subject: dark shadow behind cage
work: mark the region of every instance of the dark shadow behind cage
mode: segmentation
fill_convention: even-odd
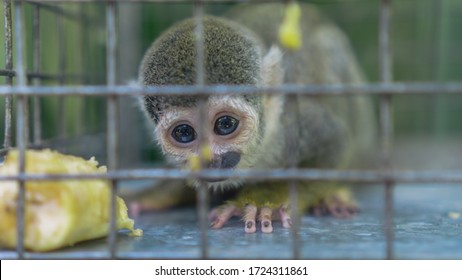
[[[4,133],[3,155],[13,146],[23,152],[25,148],[48,148],[85,157],[95,156],[101,163],[109,165],[108,177],[113,184],[112,213],[115,213],[114,200],[120,180],[174,178],[217,175],[206,170],[197,173],[152,167],[161,159],[137,106],[135,97],[143,93],[157,94],[164,93],[176,94],[183,90],[193,93],[213,94],[217,88],[199,85],[188,87],[142,88],[130,82],[137,79],[138,65],[144,51],[162,31],[176,21],[194,15],[199,16],[204,13],[222,14],[234,1],[71,1],[3,1],[4,44],[0,50],[0,56],[5,64],[0,66],[2,105],[5,113],[1,123]],[[380,166],[377,170],[357,171],[317,170],[291,170],[261,173],[243,172],[248,178],[280,176],[294,183],[299,179],[375,183],[384,185],[386,248],[386,258],[393,258],[393,191],[395,183],[416,183],[435,182],[462,183],[462,174],[452,170],[460,170],[460,161],[443,157],[448,153],[457,158],[457,151],[427,151],[428,144],[439,148],[449,141],[454,149],[462,135],[462,83],[462,56],[458,52],[462,43],[457,29],[462,23],[462,4],[456,0],[448,1],[429,0],[425,1],[346,1],[311,1],[333,18],[348,35],[370,83],[362,85],[306,86],[282,85],[284,94],[331,94],[341,96],[351,94],[370,94],[375,96],[381,134]],[[207,192],[203,188],[198,191],[201,235],[201,258],[208,258],[207,213]],[[117,241],[113,216],[107,250],[96,258],[117,258]],[[24,217],[24,182],[29,179],[24,173],[24,160],[20,161],[18,217]],[[439,154],[441,164],[422,164],[422,160],[402,155],[410,150],[428,160]],[[26,253],[20,243],[12,258],[34,258],[33,254]],[[297,243],[298,227],[294,227],[291,235],[294,240],[293,258],[300,258]],[[235,93],[256,90],[243,87],[237,88],[224,88]],[[24,231],[24,222],[18,224],[18,236],[21,241]],[[152,256],[133,254],[134,259]],[[414,171],[399,171],[401,166]],[[397,144],[392,148],[393,138]]]

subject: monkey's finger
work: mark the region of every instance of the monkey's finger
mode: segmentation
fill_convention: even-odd
[[[243,220],[244,218],[245,226],[245,232],[248,233],[255,233],[256,231],[256,224],[257,208],[255,205],[251,205],[249,204],[245,206]]]
[[[236,206],[232,205],[225,205],[220,209],[216,215],[215,219],[212,221],[211,226],[213,229],[217,229],[222,228],[225,223],[233,216],[237,214],[238,210]]]
[[[271,233],[273,230],[271,216],[272,218],[272,210],[268,207],[264,207],[260,209],[260,214],[259,219],[261,222],[261,229],[263,233]]]
[[[291,218],[289,212],[288,214],[288,209],[287,205],[284,205],[280,207],[279,210],[278,210],[281,221],[284,228],[290,228],[292,224]]]
[[[212,209],[209,213],[208,217],[209,221],[212,221],[216,219],[218,215],[219,211],[219,208],[216,207]]]

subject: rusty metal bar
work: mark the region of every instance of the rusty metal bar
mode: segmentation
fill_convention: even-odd
[[[4,16],[4,31],[5,37],[4,41],[5,55],[5,65],[6,71],[12,71],[13,67],[13,55],[12,32],[12,25],[11,4],[11,0],[3,0]],[[7,94],[5,97],[5,113],[4,126],[5,126],[3,147],[6,149],[10,148],[12,143],[12,108],[13,98],[11,94]],[[12,76],[6,76],[5,80],[8,87],[13,85],[13,81]]]
[[[152,94],[161,95],[188,95],[192,94],[201,95],[219,95],[224,94],[229,95],[252,94],[273,94],[311,96],[323,96],[327,95],[334,96],[366,95],[397,95],[401,96],[408,95],[416,95],[420,96],[427,95],[445,94],[450,95],[462,95],[462,83],[458,82],[451,83],[375,83],[351,85],[340,84],[336,85],[303,85],[289,84],[278,86],[262,87],[239,85],[209,85],[199,86],[195,85],[153,86],[144,87],[131,85],[105,86],[65,86],[61,87],[51,86],[43,86],[39,87],[31,86],[26,87],[8,86],[0,86],[0,95],[4,95],[51,96],[63,95],[84,96],[106,96],[110,95],[125,96],[139,96]]]
[[[380,67],[381,83],[388,84],[392,82],[392,56],[391,49],[390,26],[390,18],[391,0],[382,0],[380,6],[379,42],[380,46]],[[381,135],[382,157],[382,167],[385,171],[391,168],[391,160],[390,160],[392,141],[392,129],[391,96],[392,95],[386,94],[380,98],[380,123]],[[394,239],[393,216],[394,209],[393,206],[393,199],[394,181],[386,181],[384,185],[385,191],[385,225],[384,223],[386,238],[386,259],[394,259]]]
[[[117,41],[116,24],[116,3],[112,1],[107,3],[106,10],[106,18],[107,46],[106,50],[107,68],[107,85],[110,87],[116,85],[116,45]],[[118,160],[117,156],[118,154],[118,118],[119,120],[117,104],[118,105],[117,96],[107,96],[107,141],[108,145],[107,150],[108,170],[117,170]],[[117,240],[117,222],[116,218],[117,212],[117,180],[111,180],[110,215],[108,242],[108,248],[110,256],[112,259],[116,258],[117,250],[116,244]]]
[[[14,28],[15,32],[16,50],[17,83],[18,87],[25,87],[26,85],[25,63],[24,52],[23,23],[23,9],[22,2],[15,2],[15,24]],[[26,162],[25,161],[25,152],[27,144],[25,136],[26,136],[26,104],[27,100],[25,96],[19,96],[17,102],[16,135],[16,143],[19,151],[18,170],[18,176],[24,175]],[[18,181],[19,188],[17,202],[16,214],[17,244],[16,248],[18,259],[22,259],[24,255],[25,217],[25,181],[20,179]]]

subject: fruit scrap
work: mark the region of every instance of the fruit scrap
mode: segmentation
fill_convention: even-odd
[[[109,211],[110,189],[109,182],[102,179],[80,180],[75,179],[71,180],[27,181],[25,185],[25,228],[24,245],[27,250],[38,251],[49,251],[72,245],[78,242],[102,237],[107,235],[109,231]],[[93,157],[88,161],[78,157],[62,154],[49,150],[36,151],[27,149],[25,173],[31,174],[106,174],[106,167],[102,166],[98,167],[98,163]],[[18,181],[0,181],[0,246],[8,248],[15,248],[17,242],[16,223],[16,209],[18,190]],[[134,221],[128,217],[127,207],[121,198],[117,196],[117,229],[130,229],[132,236],[142,236],[142,230],[134,229]],[[0,168],[0,175],[5,176],[18,175],[18,150],[13,150],[8,154],[4,163]]]

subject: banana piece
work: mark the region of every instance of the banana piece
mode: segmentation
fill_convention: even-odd
[[[72,245],[78,242],[102,237],[107,235],[109,230],[109,208],[110,190],[109,183],[105,180],[55,180],[51,181],[26,181],[25,208],[25,228],[24,245],[26,250],[37,251],[49,251]],[[83,159],[49,150],[36,151],[27,149],[25,173],[30,174],[83,174],[106,173],[106,166],[98,167],[98,162],[93,158],[87,161]],[[17,242],[16,213],[18,186],[17,181],[0,181],[0,246],[8,248],[15,248]],[[132,235],[141,236],[142,230],[134,228],[134,221],[128,217],[127,207],[121,198],[117,196],[117,229],[128,229],[132,231]],[[0,168],[0,176],[18,175],[18,160],[19,154],[17,150],[13,150],[8,154],[4,163]]]

